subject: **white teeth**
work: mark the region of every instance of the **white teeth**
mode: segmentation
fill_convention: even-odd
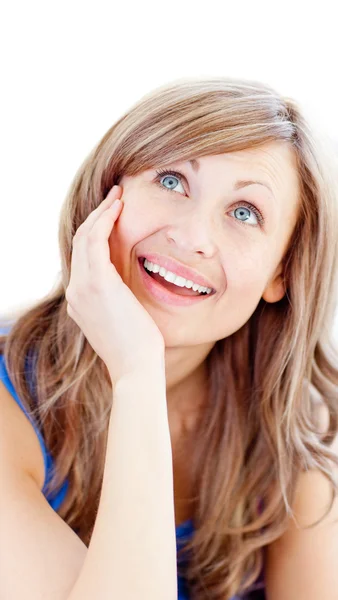
[[[174,283],[176,279],[176,275],[173,273],[169,271],[167,271],[164,276],[164,279],[169,282],[172,283]]]
[[[189,289],[191,288],[195,291],[201,293],[203,292],[209,294],[212,292],[212,288],[201,286],[197,284],[190,280],[186,280],[186,279],[173,273],[173,272],[168,271],[163,267],[161,267],[157,264],[151,262],[144,258],[144,266],[147,270],[155,273],[159,273],[160,276],[164,277],[165,280],[176,285],[180,287],[185,287]]]

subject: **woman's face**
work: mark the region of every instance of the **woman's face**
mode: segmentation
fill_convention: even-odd
[[[154,167],[134,177],[124,176],[120,182],[124,207],[109,239],[111,259],[125,283],[153,318],[162,333],[167,347],[180,346],[213,345],[217,340],[227,337],[243,326],[253,313],[262,297],[268,302],[276,302],[284,296],[281,261],[297,218],[299,203],[299,192],[295,156],[288,144],[269,143],[259,148],[230,153],[202,157],[195,162],[195,170],[189,161],[169,164],[165,167],[183,175],[157,174]],[[152,253],[171,258],[192,269],[210,282],[216,293],[208,295],[189,305],[175,305],[157,297],[145,286],[138,259]],[[257,183],[244,186],[244,181],[259,181],[267,185]],[[171,289],[183,290],[170,285]]]

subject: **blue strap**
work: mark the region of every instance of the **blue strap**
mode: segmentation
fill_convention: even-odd
[[[47,492],[47,486],[53,475],[54,462],[52,457],[47,450],[44,439],[41,433],[38,425],[31,415],[27,410],[18,396],[9,375],[4,355],[0,353],[0,379],[13,397],[31,423],[35,431],[39,441],[43,455],[45,476],[42,492],[51,506],[56,510],[59,508],[65,497],[68,489],[68,481],[66,480],[58,492],[48,495]],[[34,397],[32,384],[34,369],[32,368],[33,364],[31,355],[27,355],[25,363],[25,371],[30,389],[33,397]],[[9,327],[5,329],[2,327],[0,330],[1,335],[8,333]]]

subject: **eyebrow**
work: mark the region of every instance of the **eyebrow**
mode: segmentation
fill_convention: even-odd
[[[274,194],[272,189],[268,183],[256,180],[238,180],[234,185],[234,190],[236,191],[247,186],[252,185],[261,185],[267,188],[271,193],[274,198],[275,198]],[[193,170],[197,173],[200,165],[198,160],[196,159],[192,159],[187,161],[191,165]]]

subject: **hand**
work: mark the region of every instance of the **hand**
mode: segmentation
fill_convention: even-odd
[[[86,220],[78,227],[73,239],[73,244],[70,281],[65,294],[67,302],[67,313],[81,329],[92,347],[105,363],[109,371],[113,384],[123,377],[132,373],[144,366],[149,358],[164,356],[164,342],[162,334],[149,314],[124,282],[111,261],[108,241],[113,227],[123,209],[123,202],[117,199],[121,197],[121,186],[114,186],[98,207],[90,213]]]

